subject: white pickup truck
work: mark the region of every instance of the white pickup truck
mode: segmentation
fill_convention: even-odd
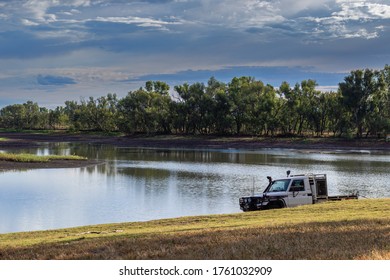
[[[290,171],[287,171],[287,177],[275,180],[268,176],[269,184],[265,190],[261,194],[243,197],[239,198],[240,209],[244,211],[262,210],[298,206],[300,205],[311,204],[332,200],[357,199],[359,194],[328,196],[327,181],[326,174],[312,174],[290,175]]]

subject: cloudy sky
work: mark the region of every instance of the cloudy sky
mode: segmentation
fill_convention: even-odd
[[[63,105],[64,101],[116,93],[121,97],[142,85],[147,80],[160,80],[168,82],[171,86],[188,82],[205,82],[212,76],[227,83],[234,76],[251,76],[277,87],[284,80],[294,84],[305,79],[315,79],[323,89],[335,87],[351,70],[365,68],[382,68],[390,62],[390,0],[181,0],[139,0],[135,1],[115,0],[24,0],[6,1],[0,0],[0,106],[32,100],[50,108],[59,105]]]

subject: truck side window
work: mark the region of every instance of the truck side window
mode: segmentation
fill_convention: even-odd
[[[302,180],[294,180],[291,185],[290,190],[290,192],[295,192],[302,191],[306,190],[304,188],[304,181]]]

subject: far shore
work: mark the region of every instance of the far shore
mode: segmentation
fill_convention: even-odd
[[[6,132],[0,131],[0,150],[10,151],[24,149],[41,147],[47,143],[65,142],[97,145],[104,144],[118,147],[141,148],[172,149],[241,149],[249,150],[266,149],[278,148],[279,149],[294,149],[312,152],[322,152],[326,153],[341,152],[390,151],[390,142],[387,142],[383,139],[370,138],[356,139],[349,139],[330,137],[260,137],[238,136],[201,136],[179,135],[156,135],[152,136],[144,135],[135,135],[131,136],[125,135],[109,135],[85,133],[69,133],[62,131],[48,133],[36,132]],[[92,160],[81,161],[73,160],[56,160],[45,163],[25,163],[0,161],[0,170],[15,170],[45,168],[75,168],[92,166],[103,163],[102,161]]]
[[[259,149],[270,148],[332,150],[390,150],[390,142],[386,142],[384,139],[372,138],[351,139],[331,137],[262,137],[240,136],[203,136],[181,135],[125,135],[113,136],[100,134],[82,133],[68,133],[63,131],[50,133],[18,132],[0,132],[0,149],[12,149],[33,148],[41,146],[45,143],[64,142],[91,144],[105,144],[120,147],[143,148],[183,148],[206,149]]]

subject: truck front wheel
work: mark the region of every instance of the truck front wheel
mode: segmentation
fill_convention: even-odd
[[[266,208],[271,209],[277,209],[284,208],[285,206],[284,202],[282,201],[273,201],[275,202],[271,202],[267,205],[268,207]]]

